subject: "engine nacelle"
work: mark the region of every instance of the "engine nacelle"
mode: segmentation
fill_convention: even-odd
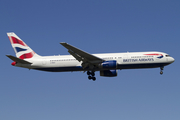
[[[101,64],[101,68],[106,69],[106,68],[109,69],[116,69],[117,65],[117,61],[113,60],[111,61],[105,61],[102,63]]]
[[[117,76],[117,70],[103,70],[101,71],[100,72],[100,76],[109,77],[113,77]]]

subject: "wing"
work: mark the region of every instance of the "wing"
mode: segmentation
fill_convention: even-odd
[[[61,42],[63,43],[59,43],[62,45],[66,48],[67,48],[69,53],[80,62],[81,61],[83,62],[82,65],[83,68],[85,68],[89,66],[89,67],[92,66],[97,66],[99,64],[106,60],[104,60],[98,57],[88,53],[77,48],[71,45],[70,45],[67,43]]]

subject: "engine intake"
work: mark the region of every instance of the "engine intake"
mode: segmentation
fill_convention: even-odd
[[[117,61],[113,60],[111,61],[105,61],[102,63],[101,64],[101,68],[107,69],[105,68],[110,69],[116,69],[117,65]]]

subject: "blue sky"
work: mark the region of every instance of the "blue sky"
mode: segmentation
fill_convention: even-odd
[[[1,61],[0,90],[0,120],[70,120],[74,119],[83,120],[121,120],[119,119],[128,120],[180,120],[180,92],[179,65],[180,23],[180,1],[176,0],[135,0],[76,0],[55,0],[47,1],[33,0],[29,1],[19,0],[0,0],[0,38],[3,44],[0,44]],[[34,51],[40,55],[50,55],[69,54],[65,48],[58,43],[63,42],[67,42],[77,47],[90,53],[98,53],[152,51],[159,51],[168,53],[177,60],[172,64],[165,67],[163,76],[159,74],[160,68],[152,69],[124,70],[118,71],[118,76],[113,78],[100,77],[98,72],[96,72],[97,80],[94,82],[87,79],[86,73],[78,72],[51,73],[14,67],[10,65],[12,61],[5,56],[7,54],[15,55],[7,36],[6,32],[14,32],[30,46]]]

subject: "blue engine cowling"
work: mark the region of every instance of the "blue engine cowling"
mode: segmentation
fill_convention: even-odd
[[[117,61],[113,60],[111,61],[104,61],[101,65],[102,68],[107,69],[116,69],[117,65]]]
[[[117,76],[117,70],[103,70],[101,71],[100,72],[100,76],[109,77],[113,77]]]

